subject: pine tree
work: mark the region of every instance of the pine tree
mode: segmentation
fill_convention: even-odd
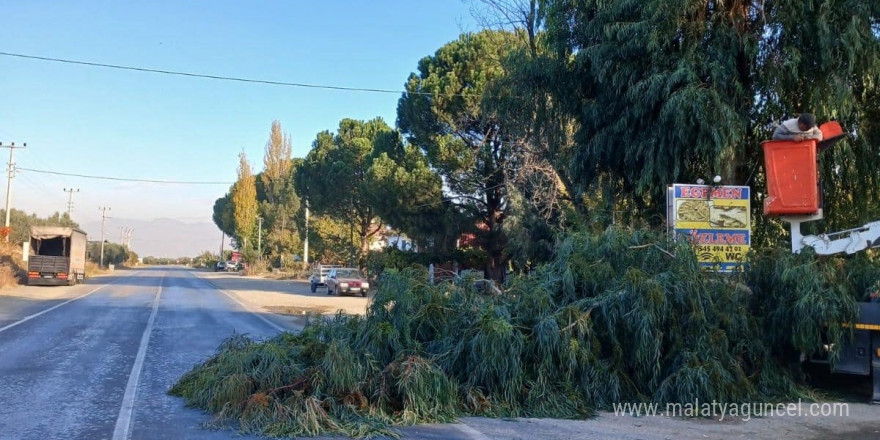
[[[369,249],[372,238],[382,230],[384,225],[368,197],[372,190],[366,176],[377,154],[395,149],[400,141],[398,133],[393,130],[379,117],[368,121],[345,119],[341,120],[336,134],[325,131],[318,134],[308,155],[296,174],[296,192],[308,197],[310,207],[314,215],[325,215],[344,222],[350,229],[352,255],[364,256]]]
[[[454,200],[457,211],[466,215],[469,225],[465,226],[477,235],[481,248],[487,253],[486,274],[494,279],[502,279],[507,260],[504,250],[507,239],[503,229],[503,223],[508,214],[507,174],[515,171],[519,165],[513,153],[516,146],[507,136],[506,122],[484,108],[484,95],[488,86],[506,74],[502,61],[511,50],[523,43],[513,34],[501,31],[484,31],[476,34],[465,34],[419,62],[418,73],[412,73],[407,81],[406,92],[398,103],[398,125],[411,144],[419,148],[433,170],[442,178],[450,200]]]

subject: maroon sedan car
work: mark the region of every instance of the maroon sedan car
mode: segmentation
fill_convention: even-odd
[[[360,294],[365,297],[369,288],[369,283],[361,274],[359,270],[355,268],[334,268],[328,273],[326,281],[328,294]]]

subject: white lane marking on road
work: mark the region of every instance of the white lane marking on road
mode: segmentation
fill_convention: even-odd
[[[51,307],[47,309],[31,315],[24,318],[18,321],[8,325],[0,328],[0,332],[10,329],[30,320],[37,317],[56,309],[69,303],[83,298],[88,296],[107,286],[111,285],[115,283],[120,280],[117,279],[112,282],[98,287],[84,294],[77,297],[72,298],[64,302]]]
[[[461,422],[452,426],[457,429],[464,434],[469,438],[473,440],[489,440],[489,437],[488,437],[474,428],[467,425]]]
[[[222,289],[217,286],[208,280],[199,276],[192,274],[195,278],[200,280],[211,286],[214,289],[222,293],[239,304],[243,309],[251,313],[263,321],[267,324],[280,332],[290,331],[274,323],[263,316],[259,313],[256,312],[243,302],[234,296]]]
[[[131,423],[136,395],[137,389],[154,323],[157,313],[162,291],[162,286],[166,275],[164,272],[156,294],[153,301],[151,313],[141,339],[139,347],[128,381],[115,427],[112,440],[120,440],[130,438]]]

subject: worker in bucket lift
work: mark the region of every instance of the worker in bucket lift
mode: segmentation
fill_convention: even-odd
[[[823,141],[823,136],[822,131],[817,127],[815,115],[808,113],[804,113],[797,118],[793,118],[785,121],[777,126],[773,134],[773,140],[790,140],[798,142],[809,139],[814,139],[818,141]]]
[[[786,140],[799,142],[810,139],[814,139],[818,142],[822,141],[824,137],[822,131],[817,127],[815,115],[808,113],[803,113],[797,119],[793,118],[785,121],[778,125],[773,134],[773,140]],[[821,180],[819,180],[817,189],[819,202],[819,206],[822,206],[824,199],[824,190]],[[824,149],[820,147],[819,150]]]

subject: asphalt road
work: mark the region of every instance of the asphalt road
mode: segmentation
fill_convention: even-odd
[[[184,269],[150,269],[131,273],[127,276],[94,279],[88,284],[70,288],[29,288],[25,294],[0,297],[0,368],[0,439],[138,439],[178,438],[207,439],[238,438],[235,433],[207,431],[199,426],[207,419],[201,412],[183,408],[182,400],[167,395],[166,391],[180,375],[211,354],[222,340],[235,333],[244,333],[260,338],[272,336],[282,329],[283,321],[269,321],[245,310],[235,301]],[[37,290],[68,289],[71,295],[40,302]]]
[[[231,430],[211,431],[202,426],[210,417],[198,410],[184,407],[182,400],[165,394],[172,384],[196,363],[210,356],[224,339],[238,332],[262,339],[286,330],[296,330],[297,322],[291,315],[269,313],[274,307],[291,308],[290,304],[312,307],[323,300],[308,291],[308,284],[203,274],[198,275],[181,268],[153,268],[87,280],[86,284],[73,287],[22,287],[0,293],[0,439],[257,439]],[[466,418],[461,423],[400,428],[403,438],[415,440],[454,439],[473,440],[496,439],[613,439],[798,438],[880,438],[877,406],[853,404],[847,417],[813,418],[768,418],[719,423],[696,419],[618,416],[604,413],[592,420],[521,419],[505,420]]]

